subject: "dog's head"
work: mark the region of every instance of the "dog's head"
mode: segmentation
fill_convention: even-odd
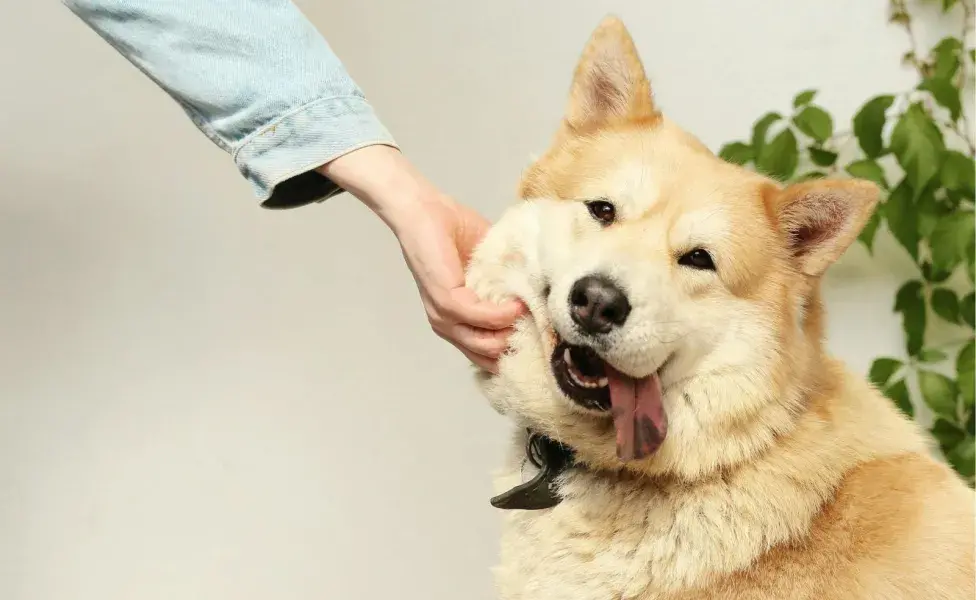
[[[548,151],[526,171],[519,188],[523,201],[506,213],[478,249],[469,268],[468,282],[481,296],[495,300],[518,295],[532,313],[520,323],[497,375],[479,374],[483,390],[497,409],[574,447],[583,461],[602,468],[628,468],[693,477],[749,458],[791,427],[822,359],[818,282],[827,267],[853,242],[877,203],[877,187],[867,182],[817,180],[787,187],[719,159],[696,139],[665,119],[653,102],[650,85],[631,38],[620,21],[609,17],[595,30],[577,66],[563,123]]]

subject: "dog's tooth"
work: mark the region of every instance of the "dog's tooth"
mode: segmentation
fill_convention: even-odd
[[[603,377],[598,380],[598,386],[601,387],[606,387],[608,384],[608,379],[607,377]]]
[[[570,348],[567,347],[564,352],[564,362],[565,362],[569,365],[573,365],[573,362],[571,356]]]

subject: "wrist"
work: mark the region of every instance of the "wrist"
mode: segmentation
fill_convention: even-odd
[[[437,192],[432,185],[426,181],[396,148],[377,144],[358,149],[341,156],[318,168],[319,172],[360,200],[375,213],[395,232],[412,215],[416,215],[421,205]]]

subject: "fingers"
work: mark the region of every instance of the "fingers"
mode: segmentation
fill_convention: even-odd
[[[473,364],[486,371],[497,374],[497,361],[473,352],[458,344],[454,344]]]
[[[470,325],[475,328],[494,330],[499,330],[511,327],[518,318],[528,311],[520,301],[513,300],[500,304],[496,304],[480,300],[471,289],[461,287],[453,290],[438,308],[438,312],[443,313],[451,322]]]
[[[512,329],[492,330],[476,329],[466,325],[460,324],[453,327],[450,336],[452,341],[473,352],[491,359],[497,359],[507,348],[509,335],[512,333]]]

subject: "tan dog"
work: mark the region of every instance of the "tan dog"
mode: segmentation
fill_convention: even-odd
[[[736,599],[974,599],[974,493],[948,468],[930,457],[926,438],[885,397],[824,353],[820,277],[854,240],[877,202],[877,188],[863,181],[814,181],[787,187],[723,161],[660,114],[632,40],[620,21],[610,18],[595,31],[576,70],[566,116],[551,148],[526,173],[521,184],[522,201],[505,214],[474,255],[467,280],[482,297],[496,300],[517,295],[526,302],[532,315],[520,322],[497,376],[479,374],[480,384],[494,407],[519,425],[510,462],[497,479],[499,492],[523,482],[533,469],[525,457],[525,428],[569,446],[576,462],[557,476],[553,508],[507,511],[497,582],[503,600]]]

